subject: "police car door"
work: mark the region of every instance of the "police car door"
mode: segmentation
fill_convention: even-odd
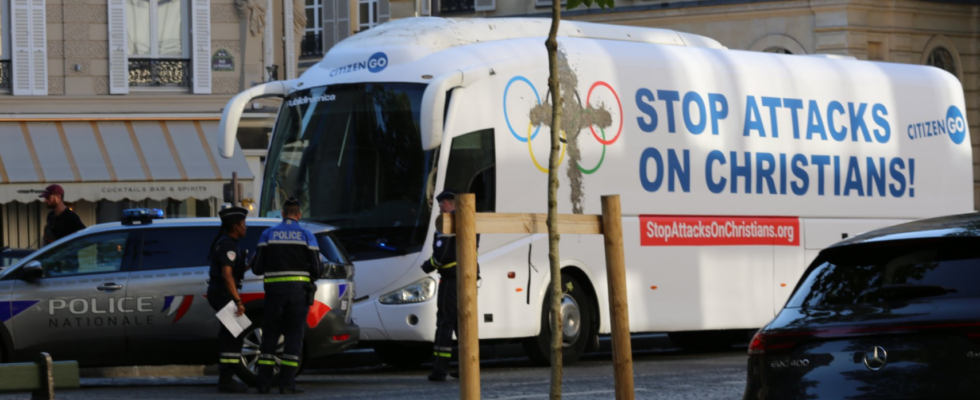
[[[215,314],[204,296],[207,290],[210,245],[218,232],[218,226],[205,227],[149,228],[143,230],[141,244],[132,270],[126,296],[148,298],[152,311],[146,324],[127,326],[126,333],[130,363],[196,363],[200,364],[214,362],[216,355],[214,348],[219,326]]]
[[[24,264],[20,268],[37,261],[44,271],[41,279],[15,281],[11,300],[20,304],[18,314],[11,319],[14,341],[18,353],[25,356],[43,351],[49,353],[56,360],[78,360],[81,364],[91,366],[120,364],[125,358],[124,333],[126,325],[143,323],[137,312],[150,306],[145,300],[125,296],[132,245],[131,231],[114,231],[83,236],[42,251],[35,259]]]

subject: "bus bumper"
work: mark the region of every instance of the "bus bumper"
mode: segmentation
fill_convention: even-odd
[[[382,304],[376,300],[355,304],[353,310],[353,320],[360,328],[360,341],[433,341],[435,336],[436,321],[436,302],[434,298],[420,303],[394,305]]]

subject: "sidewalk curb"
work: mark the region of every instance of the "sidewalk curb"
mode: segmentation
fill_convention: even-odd
[[[200,365],[165,365],[163,366],[140,366],[118,367],[90,368],[82,368],[79,372],[81,378],[121,378],[144,377],[187,377],[208,376],[217,375],[217,365],[208,366]]]

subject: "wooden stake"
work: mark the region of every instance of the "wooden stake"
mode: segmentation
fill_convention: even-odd
[[[610,318],[612,325],[612,341],[616,396],[616,400],[631,400],[635,398],[627,297],[621,211],[619,195],[609,195],[601,197],[602,209],[602,217],[610,313]]]
[[[477,306],[477,252],[476,229],[475,196],[468,193],[455,195],[455,223],[457,254],[458,333],[460,380],[460,400],[480,400],[479,353]]]

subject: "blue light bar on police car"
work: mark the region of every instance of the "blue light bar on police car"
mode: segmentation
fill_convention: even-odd
[[[140,208],[135,209],[127,209],[123,211],[122,221],[124,225],[131,225],[138,220],[142,224],[152,223],[153,219],[164,219],[164,211],[160,209]]]

